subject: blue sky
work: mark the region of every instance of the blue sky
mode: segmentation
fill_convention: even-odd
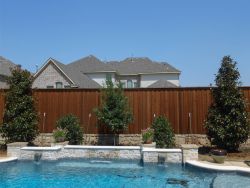
[[[34,72],[36,63],[40,67],[50,56],[66,64],[83,57],[92,54],[103,60],[121,60],[129,56],[140,57],[148,57],[157,61],[166,61],[182,71],[180,79],[182,86],[207,86],[213,82],[223,55],[231,55],[238,63],[238,67],[241,74],[241,80],[245,86],[250,86],[250,0],[211,0],[207,1],[195,0],[143,0],[88,0],[0,0],[0,54],[27,69]]]

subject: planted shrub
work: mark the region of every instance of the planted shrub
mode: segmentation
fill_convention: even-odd
[[[12,75],[6,80],[9,86],[9,89],[6,94],[5,98],[5,102],[6,100],[3,119],[3,124],[1,128],[1,132],[3,137],[4,137],[6,142],[31,142],[35,139],[39,132],[38,129],[38,117],[37,112],[35,108],[34,99],[33,99],[31,87],[33,78],[29,71],[23,70],[19,67],[17,67],[11,70]]]
[[[174,133],[169,121],[168,121],[166,117],[162,116],[160,116],[155,118],[152,124],[152,128],[154,129],[154,140],[156,143],[156,147],[159,148],[170,148],[174,146]]]
[[[221,66],[215,79],[216,87],[212,88],[213,103],[209,109],[208,114],[207,120],[205,126],[207,130],[207,134],[212,144],[220,148],[230,151],[238,150],[240,144],[245,142],[247,139],[249,134],[250,128],[247,111],[246,110],[246,101],[245,101],[242,93],[239,88],[240,82],[238,81],[240,74],[236,66],[237,63],[230,58],[229,56],[225,56],[221,62]]]
[[[62,117],[56,122],[57,128],[63,129],[67,131],[66,136],[66,140],[68,140],[70,145],[77,145],[82,143],[83,139],[83,132],[81,126],[80,128],[80,123],[79,119],[75,116],[71,114],[69,114]]]
[[[62,142],[66,140],[67,130],[66,129],[58,128],[53,131],[53,136],[55,140],[55,142]]]
[[[142,137],[143,143],[147,143],[146,144],[152,143],[154,135],[154,130],[150,128],[146,128],[148,129],[142,130]]]

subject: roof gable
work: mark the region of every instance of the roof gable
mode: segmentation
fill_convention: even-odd
[[[73,67],[68,67],[70,66],[65,65],[58,61],[52,58],[49,58],[43,66],[39,70],[34,76],[35,78],[39,76],[46,68],[50,63],[54,64],[58,69],[75,87],[86,88],[100,88],[100,85],[83,74],[78,70]]]

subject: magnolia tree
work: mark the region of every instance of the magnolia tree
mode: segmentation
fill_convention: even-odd
[[[6,94],[5,101],[5,107],[3,120],[3,124],[1,130],[2,135],[6,140],[6,142],[13,142],[20,141],[29,142],[33,141],[38,134],[38,116],[34,104],[34,100],[32,96],[32,92],[31,88],[32,82],[32,76],[27,70],[23,70],[19,67],[17,67],[11,71],[12,75],[8,78],[7,82],[9,86],[9,89]]]
[[[225,56],[222,60],[221,65],[215,79],[216,87],[212,88],[213,103],[209,109],[208,114],[207,120],[205,126],[207,130],[207,134],[212,144],[220,148],[226,149],[229,151],[233,151],[238,150],[240,144],[245,142],[248,138],[249,133],[250,129],[246,108],[246,101],[245,101],[242,93],[239,88],[240,84],[239,80],[240,74],[236,66],[238,64],[229,57],[230,56]]]
[[[115,143],[116,145],[115,140],[116,135],[123,131],[125,129],[127,129],[129,122],[130,124],[133,120],[133,116],[130,107],[129,108],[128,98],[124,95],[122,86],[120,83],[116,84],[113,84],[112,80],[107,78],[105,87],[103,87],[101,94],[101,106],[98,108],[94,110],[98,120],[100,121],[100,123],[108,127],[114,134],[114,145]]]

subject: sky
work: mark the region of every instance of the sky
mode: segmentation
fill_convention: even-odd
[[[206,1],[194,0],[80,0],[0,0],[0,55],[27,69],[34,73],[37,65],[41,67],[50,56],[66,64],[89,55],[93,55],[104,61],[115,60],[122,60],[128,57],[147,57],[156,61],[166,61],[181,71],[180,80],[181,86],[186,87],[207,86],[214,83],[215,75],[219,69],[221,60],[226,55],[230,55],[236,62],[241,75],[240,80],[244,86],[250,86],[250,0],[212,0]]]

